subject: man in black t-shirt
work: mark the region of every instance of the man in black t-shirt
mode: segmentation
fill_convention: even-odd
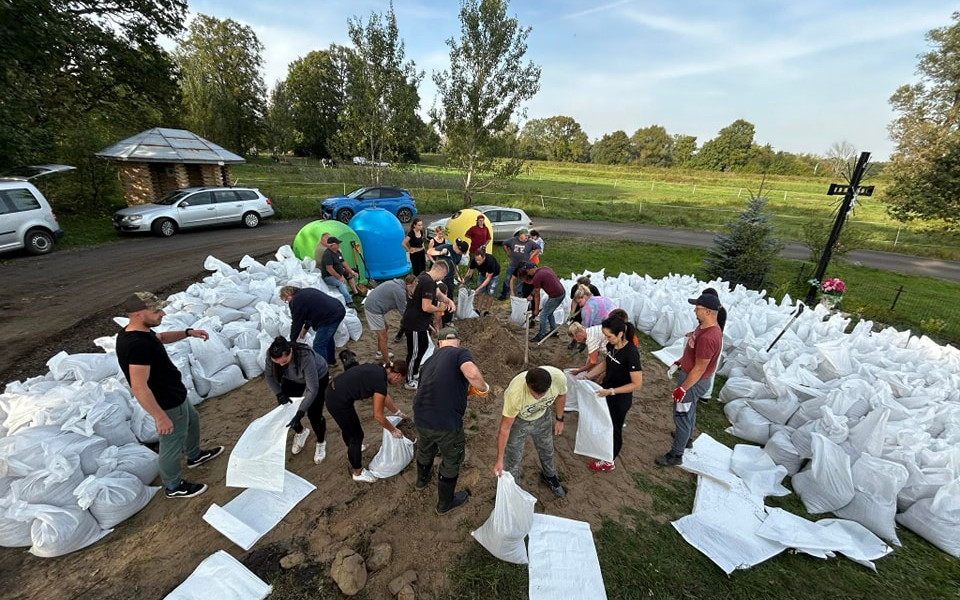
[[[169,303],[148,292],[135,292],[121,305],[129,317],[129,325],[117,336],[116,353],[119,364],[129,384],[132,393],[142,408],[154,418],[159,436],[159,471],[168,498],[184,498],[196,496],[206,491],[208,485],[186,482],[181,477],[181,455],[187,454],[187,468],[194,468],[220,455],[224,449],[221,445],[207,450],[200,448],[199,416],[195,408],[186,400],[187,391],[182,382],[181,373],[172,362],[162,345],[193,337],[206,341],[209,337],[207,332],[190,328],[180,331],[169,331],[156,334],[150,329],[161,324],[164,313],[163,308]]]
[[[478,273],[479,282],[476,289],[476,310],[483,316],[487,316],[494,300],[501,269],[500,264],[492,254],[487,254],[482,248],[473,254],[465,279],[470,279],[475,268]]]
[[[447,274],[448,268],[446,261],[436,261],[429,270],[417,276],[415,287],[411,299],[407,303],[401,322],[401,327],[405,332],[407,343],[407,353],[406,362],[409,368],[405,389],[417,390],[419,370],[423,357],[429,346],[428,332],[436,314],[442,314],[445,310],[456,311],[455,303],[437,290],[437,283]]]
[[[423,367],[419,386],[413,403],[414,419],[419,439],[417,461],[418,476],[415,488],[422,489],[428,485],[432,476],[432,466],[437,453],[441,455],[442,461],[438,470],[438,514],[443,514],[463,504],[469,496],[468,490],[454,493],[464,455],[465,443],[462,419],[466,409],[468,393],[486,397],[489,388],[469,351],[461,347],[457,329],[445,326],[439,333],[438,348]]]

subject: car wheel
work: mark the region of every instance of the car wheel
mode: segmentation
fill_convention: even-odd
[[[351,209],[347,208],[344,208],[338,211],[336,218],[339,221],[346,224],[354,217],[354,213]]]
[[[151,228],[154,234],[163,237],[172,237],[177,231],[176,225],[172,220],[164,218],[157,221],[152,224]]]
[[[49,232],[42,230],[36,229],[28,232],[25,241],[25,247],[28,253],[35,255],[39,255],[46,254],[52,251],[54,244],[54,240],[52,236]]]
[[[244,227],[249,228],[256,228],[260,223],[260,215],[255,212],[248,212],[243,215],[242,219],[242,223]]]
[[[408,208],[400,208],[397,212],[397,217],[400,222],[405,224],[410,222],[413,216],[412,211]]]

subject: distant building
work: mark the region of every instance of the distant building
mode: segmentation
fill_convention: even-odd
[[[153,128],[114,144],[98,152],[96,156],[116,162],[123,187],[126,203],[131,206],[154,202],[170,191],[189,187],[231,185],[230,165],[245,163],[243,158],[186,130],[161,128]]]

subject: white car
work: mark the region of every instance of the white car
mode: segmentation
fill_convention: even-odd
[[[270,201],[257,188],[239,187],[197,187],[172,191],[156,202],[125,208],[113,214],[112,221],[114,227],[119,233],[150,232],[162,237],[170,237],[181,229],[222,224],[237,224],[249,228],[257,227],[262,219],[272,217],[275,213]]]
[[[369,166],[386,167],[390,167],[390,162],[381,161],[369,160],[364,157],[356,156],[352,160],[354,165],[361,166]]]
[[[488,205],[472,206],[472,208],[484,214],[488,223],[493,228],[493,242],[500,242],[506,241],[515,235],[516,231],[523,228],[530,229],[534,226],[528,215],[521,209]],[[445,228],[450,218],[445,218],[430,223],[427,227],[427,236],[431,238],[436,227],[440,226]]]
[[[62,238],[64,234],[49,203],[41,192],[27,180],[51,173],[73,170],[73,166],[59,165],[36,165],[7,172],[0,179],[0,252],[24,249],[31,254],[37,255],[46,254],[53,251],[55,240]]]

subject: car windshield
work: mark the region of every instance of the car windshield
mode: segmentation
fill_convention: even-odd
[[[346,197],[353,199],[354,199],[358,197],[363,193],[369,189],[368,187],[363,187],[355,190],[348,194],[347,195]]]
[[[160,199],[155,202],[156,204],[163,205],[171,205],[184,197],[187,193],[183,191],[174,191],[167,194]]]

